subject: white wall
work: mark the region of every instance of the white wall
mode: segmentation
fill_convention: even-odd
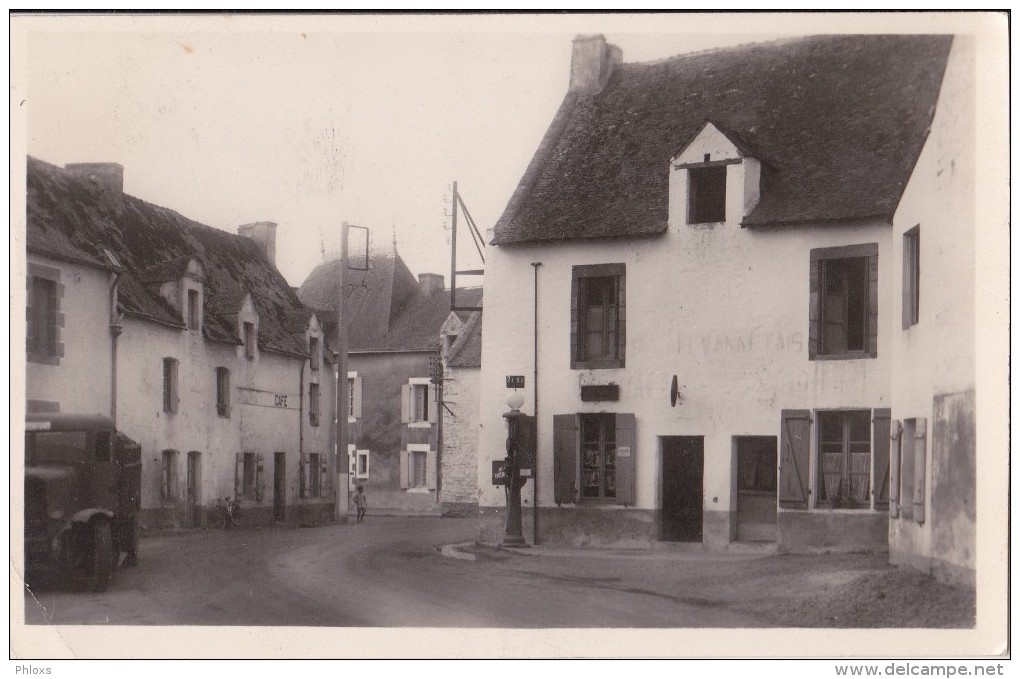
[[[502,490],[489,484],[490,461],[504,456],[504,375],[532,373],[532,262],[539,261],[539,356],[540,404],[539,437],[542,504],[553,503],[552,414],[580,412],[631,412],[637,415],[636,503],[639,508],[657,507],[658,435],[705,435],[705,510],[729,510],[730,504],[732,435],[778,435],[781,408],[888,407],[891,362],[892,296],[898,268],[891,248],[891,230],[888,225],[826,226],[765,230],[741,229],[732,210],[725,225],[691,227],[675,216],[665,237],[634,240],[577,241],[543,247],[491,247],[486,268],[486,322],[481,380],[479,482],[481,505],[503,505]],[[877,359],[808,361],[809,259],[811,248],[859,244],[879,243],[879,318]],[[570,370],[570,290],[572,265],[614,262],[626,263],[626,368],[605,370]],[[579,384],[609,382],[620,384],[619,403],[580,403]],[[684,402],[670,408],[669,385],[672,375],[678,375]],[[533,384],[527,385],[524,412],[532,413]]]

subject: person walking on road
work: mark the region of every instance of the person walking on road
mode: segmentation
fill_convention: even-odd
[[[357,522],[361,523],[366,513],[367,505],[367,500],[364,493],[364,486],[358,484],[356,493],[354,497],[354,501],[357,512]]]

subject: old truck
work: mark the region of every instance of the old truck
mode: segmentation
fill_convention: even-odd
[[[116,567],[137,565],[138,553],[137,513],[140,506],[141,455],[139,445],[116,430],[112,418],[97,415],[52,414],[27,414],[25,436],[24,552],[26,581],[30,584],[37,579],[56,576],[61,582],[83,583],[91,590],[101,592],[107,588]]]

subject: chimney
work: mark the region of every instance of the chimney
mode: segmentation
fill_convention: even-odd
[[[607,44],[604,36],[600,34],[588,36],[579,35],[573,41],[569,91],[587,95],[595,94],[605,86],[612,72],[613,66],[622,61],[622,52],[619,47]]]
[[[123,166],[117,163],[73,163],[65,165],[65,170],[74,175],[88,180],[93,184],[105,190],[115,197],[123,197]]]
[[[262,246],[264,250],[269,263],[275,266],[276,223],[266,221],[247,224],[238,227],[238,235],[255,240]]]
[[[433,273],[423,273],[418,275],[419,285],[419,290],[423,296],[429,296],[436,292],[445,290],[444,276]]]

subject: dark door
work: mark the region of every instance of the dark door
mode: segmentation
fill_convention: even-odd
[[[667,541],[700,542],[702,538],[703,504],[703,474],[704,454],[703,437],[662,437],[662,500],[661,539]]]
[[[186,514],[187,520],[191,526],[196,527],[201,525],[201,512],[200,508],[201,504],[199,495],[200,473],[200,453],[197,451],[189,451],[187,458],[186,481]]]
[[[286,517],[286,453],[277,451],[274,455],[274,520],[279,521],[285,521]]]

